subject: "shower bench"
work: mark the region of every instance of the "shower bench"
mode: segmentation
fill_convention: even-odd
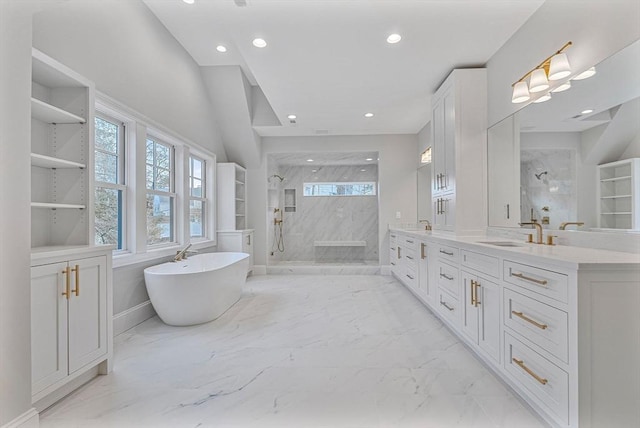
[[[314,247],[366,247],[366,241],[314,241]]]

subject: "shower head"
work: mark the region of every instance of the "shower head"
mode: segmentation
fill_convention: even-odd
[[[543,179],[542,178],[542,176],[547,175],[548,172],[546,171],[544,171],[538,174],[535,174],[534,172],[535,177],[539,180]]]
[[[270,177],[269,176],[269,180],[270,182],[272,178],[276,178],[280,180],[281,183],[284,179],[284,177],[277,174],[275,174]]]

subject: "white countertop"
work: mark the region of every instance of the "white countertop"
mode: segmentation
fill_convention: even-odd
[[[557,245],[552,246],[541,244],[536,244],[490,236],[461,237],[448,233],[401,229],[390,227],[389,231],[402,233],[421,238],[427,238],[445,243],[445,241],[462,246],[466,249],[478,251],[487,248],[491,249],[502,257],[512,256],[518,258],[526,257],[571,268],[604,267],[601,265],[615,265],[619,267],[623,265],[637,265],[633,267],[640,267],[640,254],[613,251],[571,246]],[[502,247],[482,242],[511,242],[519,245],[514,247]]]

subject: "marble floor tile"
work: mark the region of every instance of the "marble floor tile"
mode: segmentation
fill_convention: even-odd
[[[41,427],[46,428],[96,428],[267,427],[290,428],[319,427],[343,428],[396,427],[543,427],[543,423],[477,360],[472,353],[405,289],[394,278],[375,275],[322,276],[312,275],[268,275],[250,277],[240,301],[214,322],[190,327],[170,327],[154,317],[115,338],[115,362],[112,374],[98,377],[41,414]]]

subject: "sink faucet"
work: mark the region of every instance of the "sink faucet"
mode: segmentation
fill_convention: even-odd
[[[428,231],[432,230],[432,226],[429,220],[419,220],[419,223],[422,224],[424,223],[425,225],[425,230]]]
[[[189,244],[188,246],[181,250],[176,253],[176,255],[173,260],[175,262],[177,262],[187,258],[188,249],[190,248],[192,244]]]
[[[584,224],[584,222],[562,222],[559,228],[561,230],[565,230],[566,226],[570,225],[583,226]]]
[[[536,242],[538,244],[543,244],[543,237],[542,226],[540,223],[534,222],[522,222],[524,223],[519,223],[520,226],[531,225],[535,227],[536,229],[536,233],[537,237]]]

